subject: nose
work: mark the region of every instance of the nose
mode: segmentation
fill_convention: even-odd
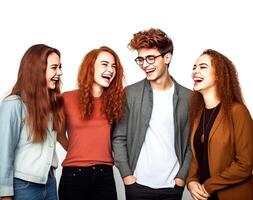
[[[114,67],[111,66],[113,65],[108,65],[107,67],[107,71],[111,72],[112,74],[114,70]]]
[[[142,69],[146,69],[150,64],[145,60],[144,59],[143,63],[142,67],[141,65]]]
[[[63,74],[62,71],[62,69],[61,68],[57,68],[57,75],[60,76]]]
[[[193,74],[195,74],[199,72],[199,67],[197,66],[195,66],[192,71]]]

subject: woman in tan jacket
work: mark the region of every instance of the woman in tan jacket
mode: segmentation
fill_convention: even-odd
[[[193,155],[187,183],[188,188],[194,200],[218,199],[221,200],[253,200],[253,178],[252,174],[253,164],[253,122],[249,112],[244,104],[235,67],[229,59],[220,53],[214,50],[208,49],[202,53],[194,65],[192,76],[194,83],[194,92],[190,107],[190,121],[192,133],[191,140],[191,146]]]

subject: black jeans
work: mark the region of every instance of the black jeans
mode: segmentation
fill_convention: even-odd
[[[60,181],[59,188],[59,200],[117,200],[117,196],[115,182],[113,174],[112,166],[106,165],[96,165],[88,167],[63,167],[62,174]]]
[[[175,187],[173,188],[168,188],[154,189],[143,185],[137,184],[139,183],[135,183],[130,185],[125,185],[126,196],[126,200],[181,200],[184,189],[184,187],[182,187],[175,185]]]

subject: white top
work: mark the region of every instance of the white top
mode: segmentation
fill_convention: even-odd
[[[180,166],[177,158],[174,146],[174,123],[173,108],[173,104],[174,84],[169,90],[163,91],[159,91],[153,90],[153,108],[151,117],[144,142],[138,160],[136,168],[134,172],[134,176],[136,177],[137,183],[153,188],[166,188],[175,186],[175,182],[174,178],[178,172]]]

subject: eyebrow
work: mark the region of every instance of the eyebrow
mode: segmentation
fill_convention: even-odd
[[[210,66],[206,63],[201,63],[198,65],[203,66]]]
[[[109,62],[104,60],[103,60],[99,62],[109,64]],[[113,66],[116,66],[116,63],[112,63]]]
[[[57,66],[55,67],[60,66],[61,66],[61,64],[57,65],[59,64],[52,64],[49,66]]]
[[[110,64],[109,63],[109,62],[104,60],[103,60],[99,62],[104,63]]]

